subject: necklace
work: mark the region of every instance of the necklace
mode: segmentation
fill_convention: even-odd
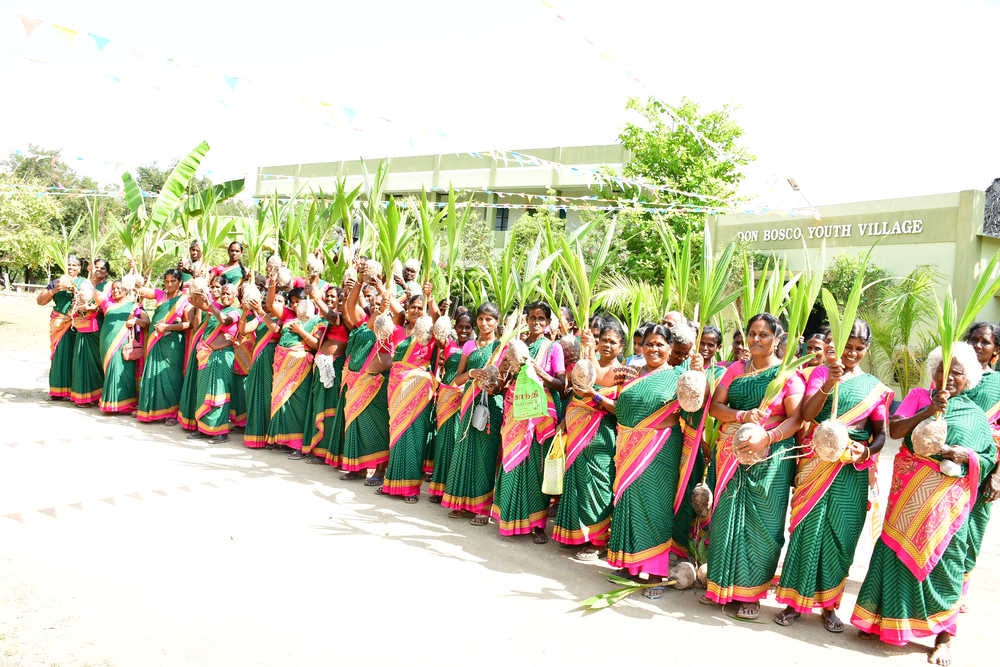
[[[753,377],[768,370],[774,366],[765,366],[764,368],[758,369],[754,366],[752,358],[748,363],[743,373],[743,377]]]

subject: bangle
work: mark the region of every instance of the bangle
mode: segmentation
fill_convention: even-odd
[[[828,391],[824,391],[821,385],[819,389],[818,388],[819,393],[823,394],[824,395],[830,395],[830,394],[832,391],[832,389]]]
[[[772,435],[776,429],[770,431],[766,431],[767,435],[767,443],[769,447],[773,444],[774,440],[772,439]]]

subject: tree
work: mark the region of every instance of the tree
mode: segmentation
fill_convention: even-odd
[[[135,179],[140,188],[145,192],[155,194],[160,192],[170,173],[179,164],[179,159],[173,159],[166,167],[161,169],[158,162],[138,166],[135,170]],[[195,192],[209,188],[212,184],[211,180],[206,177],[194,177],[188,184],[185,193],[189,195]]]
[[[5,283],[21,278],[27,283],[46,275],[45,244],[64,213],[61,203],[57,198],[46,196],[41,191],[25,187],[4,188],[0,195],[0,269],[3,273]],[[9,186],[15,185],[24,186],[24,181],[8,176],[0,176],[0,185]]]

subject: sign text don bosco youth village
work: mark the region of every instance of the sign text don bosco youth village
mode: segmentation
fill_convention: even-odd
[[[863,222],[844,224],[804,224],[738,231],[736,236],[739,241],[748,242],[775,242],[800,240],[873,237],[920,234],[925,227],[922,219],[906,219],[908,220]]]

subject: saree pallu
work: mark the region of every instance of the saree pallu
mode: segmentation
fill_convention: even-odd
[[[676,399],[676,385],[681,369],[664,369],[651,372],[623,385],[616,403],[617,429],[614,481],[612,487],[612,508],[607,560],[612,567],[627,568],[632,575],[641,572],[665,576],[669,574],[669,553],[679,551],[673,539],[673,500],[675,495],[682,438],[679,428],[653,428],[657,422],[679,409]]]
[[[188,308],[187,299],[183,294],[156,305],[151,321],[150,331],[146,344],[146,354],[139,387],[137,419],[142,422],[152,422],[168,419],[176,419],[184,372],[184,333],[170,330],[159,335],[152,326],[158,323],[175,324],[181,321]]]
[[[448,469],[441,505],[450,509],[467,511],[482,515],[487,515],[493,502],[503,411],[502,397],[498,395],[484,395],[471,378],[465,385],[455,426],[455,442]],[[467,358],[467,370],[479,369],[489,365],[496,365],[502,352],[498,340],[489,345],[474,351]],[[472,427],[473,404],[485,401],[489,414],[489,425],[482,432]]]
[[[382,492],[389,495],[410,496],[419,495],[423,475],[424,453],[431,438],[434,408],[435,380],[428,368],[435,346],[434,341],[421,345],[410,337],[399,344],[389,373],[387,393],[389,420],[389,454]]]
[[[349,337],[347,352],[350,358],[344,369],[344,439],[339,465],[343,471],[356,472],[376,467],[388,461],[389,421],[387,395],[387,372],[374,373],[367,370],[379,352],[390,352],[391,348],[385,343],[378,342],[373,331],[365,324],[353,330]]]
[[[794,436],[772,444],[768,451],[769,459],[750,466],[739,464],[732,450],[732,437],[738,425],[730,422],[722,427],[717,445],[715,465],[717,476],[714,507],[709,537],[707,597],[721,605],[731,601],[754,602],[763,599],[772,583],[784,542],[784,532],[789,494],[796,467],[789,451],[796,445]],[[754,376],[735,378],[729,387],[729,406],[740,411],[758,408],[764,396],[767,384],[777,375],[778,367],[774,367]],[[785,420],[784,413],[771,416],[763,426],[768,430]]]
[[[273,365],[277,339],[271,334],[266,325],[261,324],[256,331],[253,359],[246,383],[246,391],[248,399],[247,410],[247,420],[244,428],[243,443],[247,448],[262,448],[267,446],[267,436],[270,424],[270,406],[273,381]]]
[[[129,413],[134,411],[138,403],[138,394],[137,377],[139,371],[136,360],[126,361],[122,355],[122,348],[130,335],[125,323],[131,316],[136,307],[134,301],[111,305],[107,308],[100,332],[100,343],[104,381],[99,406],[101,411],[107,413]]]
[[[198,393],[198,361],[195,351],[203,336],[209,318],[202,318],[201,323],[194,330],[189,332],[185,345],[185,368],[179,401],[177,418],[183,429],[191,431],[198,431],[196,412],[204,396]]]
[[[58,302],[51,312],[49,329],[50,347],[49,395],[53,397],[66,398],[70,397],[76,332],[72,328],[72,319],[66,314],[58,310]],[[57,292],[54,301],[60,294],[69,294],[69,292]],[[64,308],[69,309],[68,301]]]
[[[430,495],[439,497],[443,494],[455,441],[456,426],[462,397],[462,387],[452,385],[461,359],[461,347],[456,343],[450,340],[446,348],[437,353],[435,367],[436,375],[441,378],[436,391],[434,410],[434,431],[424,455],[424,472],[432,474],[429,489]]]
[[[274,357],[270,412],[270,421],[267,437],[267,444],[285,446],[297,451],[302,450],[304,429],[309,419],[309,405],[314,354],[305,345],[302,338],[286,324],[282,329]],[[301,324],[305,332],[321,338],[324,320],[320,317],[315,317]]]
[[[613,495],[612,490],[615,477],[614,461],[616,424],[615,416],[600,409],[594,398],[584,400],[574,395],[567,405],[565,412],[566,432],[566,469],[562,492],[554,522],[552,537],[554,541],[568,545],[591,544],[599,547],[607,544]],[[595,386],[595,391],[613,400],[618,396],[617,386],[606,388]]]
[[[230,406],[230,422],[233,427],[245,428],[247,419],[247,380],[253,361],[253,352],[256,345],[256,331],[240,336],[233,346],[234,352],[234,361],[232,391]]]
[[[867,513],[869,476],[868,469],[874,465],[874,459],[857,464],[822,461],[811,452],[799,460],[792,497],[789,527],[790,538],[776,594],[776,600],[802,613],[809,613],[814,609],[838,609]],[[838,419],[849,425],[849,438],[866,445],[873,436],[868,422],[872,414],[892,400],[893,392],[871,375],[862,375],[843,382],[838,387]],[[831,416],[832,399],[831,395],[815,421],[820,424]],[[811,441],[812,427],[805,444]]]
[[[345,355],[341,354],[332,360],[334,375],[333,385],[328,388],[323,384],[318,367],[314,363],[309,406],[307,415],[309,415],[303,435],[303,453],[309,454],[326,459],[330,451],[339,452],[340,444],[330,445],[335,435],[339,412],[338,408],[341,396],[341,384]]]
[[[947,444],[965,448],[969,456],[968,473],[963,477],[955,478],[940,474],[938,461],[913,454],[909,435],[894,462],[893,477],[882,535],[874,549],[867,574],[859,592],[851,622],[864,632],[877,635],[883,642],[896,645],[945,632],[955,634],[965,575],[965,564],[969,547],[968,513],[976,500],[979,485],[995,462],[996,450],[985,415],[971,400],[961,394],[949,400],[945,416],[948,426]]]
[[[101,396],[104,379],[100,342],[99,324],[96,313],[75,316],[72,324],[76,332],[73,356],[73,365],[70,394],[70,398],[75,404],[84,405],[98,402]]]

